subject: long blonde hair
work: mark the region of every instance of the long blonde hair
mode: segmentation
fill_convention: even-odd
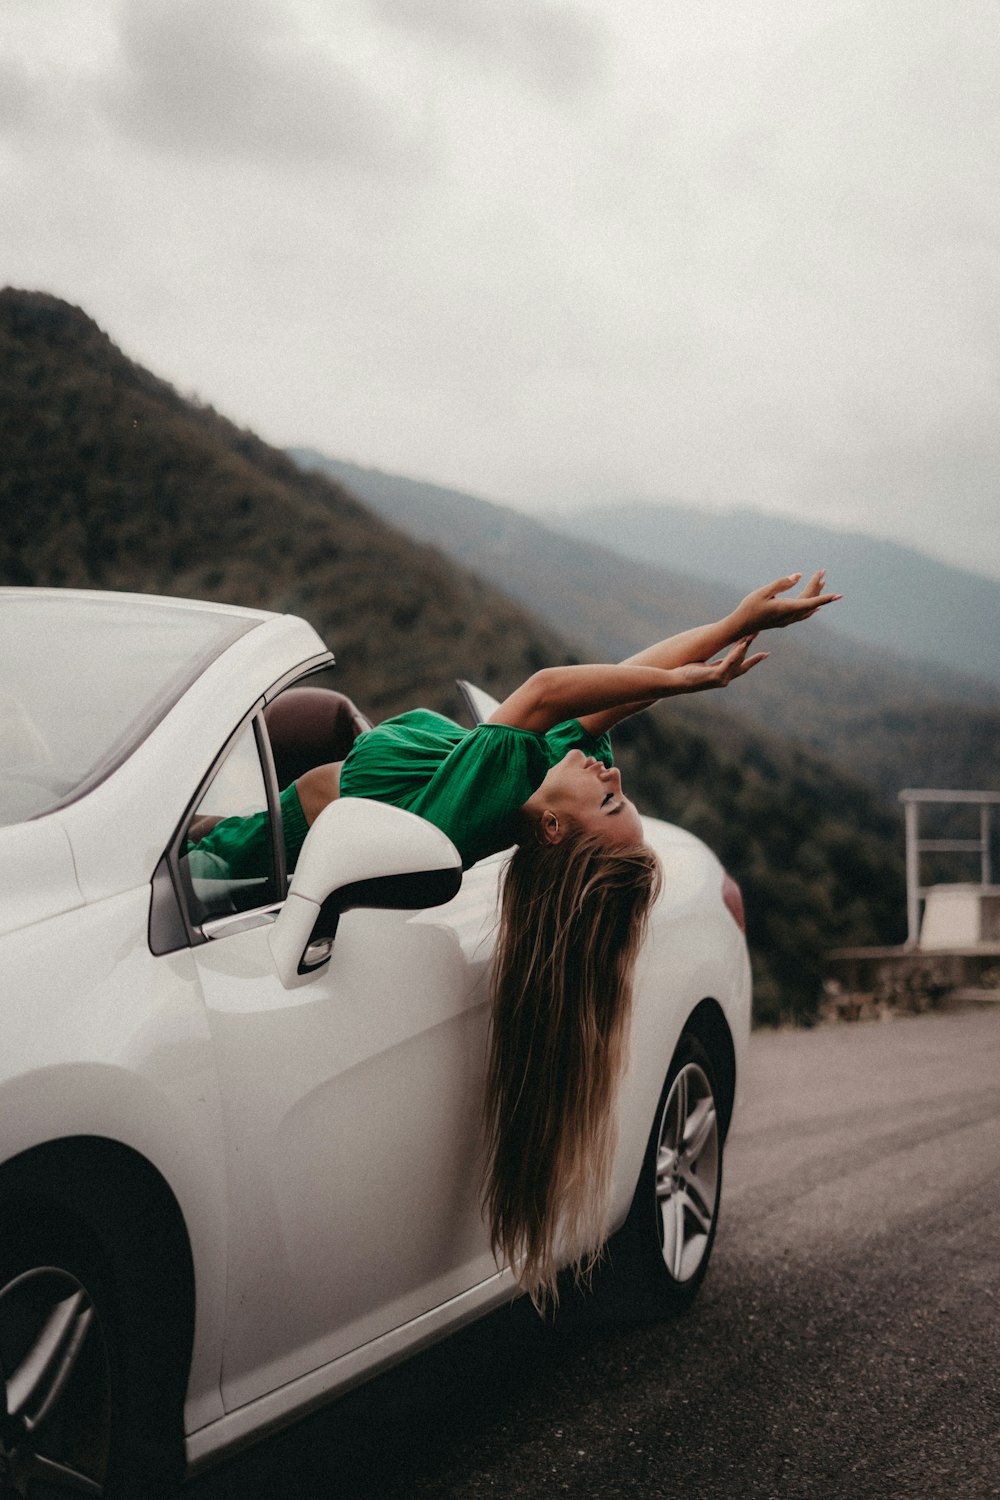
[[[572,832],[557,846],[526,840],[513,855],[505,875],[492,989],[493,1014],[485,1109],[488,1162],[484,1199],[494,1252],[517,1271],[519,1283],[539,1306],[557,1301],[556,1277],[561,1264],[570,1264],[577,1278],[587,1276],[606,1239],[607,1198],[616,1139],[615,1092],[626,1062],[634,963],[661,874],[656,857],[645,844],[613,846],[594,834]]]

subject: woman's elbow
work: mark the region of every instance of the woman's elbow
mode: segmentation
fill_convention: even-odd
[[[558,668],[547,667],[537,670],[524,684],[528,701],[535,709],[544,710],[552,706],[557,696],[558,676]]]
[[[539,670],[525,683],[527,711],[537,727],[550,728],[566,716],[567,693],[566,670],[556,667],[547,667]]]
[[[555,689],[552,668],[543,668],[524,681],[513,694],[501,703],[488,722],[505,724],[542,733],[558,720],[552,717]]]

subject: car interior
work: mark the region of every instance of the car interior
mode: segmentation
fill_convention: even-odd
[[[229,752],[190,819],[180,855],[180,870],[192,916],[199,923],[255,908],[276,897],[270,837],[264,828],[253,867],[236,872],[204,842],[222,819],[233,816],[246,817],[263,811],[266,804],[259,759],[252,731],[248,728]],[[331,688],[312,684],[289,687],[266,707],[263,715],[280,791],[317,765],[343,759],[359,735],[372,726],[347,696]]]
[[[305,772],[315,766],[344,759],[360,734],[373,726],[347,695],[330,688],[310,685],[288,688],[263,710],[279,786],[282,791]]]

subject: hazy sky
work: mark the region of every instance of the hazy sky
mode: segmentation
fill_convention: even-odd
[[[992,0],[179,0],[2,0],[0,7],[0,282],[52,291],[84,307],[132,357],[269,439],[447,483],[529,508],[637,496],[752,505],[888,535],[1000,578],[1000,109],[1000,4]]]

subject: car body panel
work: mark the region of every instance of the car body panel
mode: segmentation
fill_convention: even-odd
[[[14,932],[84,904],[84,898],[77,879],[72,847],[65,830],[52,819],[38,824],[18,824],[0,828],[0,934]]]
[[[329,965],[306,986],[289,992],[278,986],[262,928],[196,949],[225,1103],[233,1226],[254,1226],[250,1239],[235,1235],[230,1265],[228,1332],[222,1380],[227,1410],[365,1343],[496,1272],[479,1213],[480,1147],[478,1119],[486,1041],[485,955],[473,974],[447,921],[414,921],[407,913],[359,910],[342,917]]]
[[[343,1049],[339,1059],[348,1088],[334,1113],[323,1113],[318,1089],[285,1131],[270,1121],[255,1149],[269,1143],[269,1161],[255,1160],[235,1199],[247,1201],[256,1231],[272,1248],[260,1260],[287,1277],[299,1249],[313,1258],[303,1269],[315,1288],[328,1288],[330,1304],[300,1317],[292,1307],[293,1334],[279,1329],[287,1353],[272,1360],[266,1374],[253,1361],[275,1330],[254,1320],[275,1294],[259,1283],[247,1293],[240,1277],[253,1277],[256,1257],[249,1253],[229,1292],[252,1313],[240,1332],[238,1363],[225,1365],[226,1417],[188,1439],[190,1460],[198,1466],[301,1414],[517,1293],[511,1271],[497,1272],[474,1204],[479,1188],[478,1161],[464,1146],[479,1139],[479,1106],[486,1041],[487,942],[504,855],[498,855],[467,870],[459,896],[445,906],[421,913],[352,912],[342,920],[334,948],[339,961],[319,1002]],[[646,819],[646,833],[661,859],[671,894],[671,917],[654,922],[637,971],[630,1060],[619,1098],[619,1141],[612,1181],[609,1228],[618,1228],[628,1211],[665,1074],[685,1022],[704,998],[717,997],[733,1032],[739,1068],[749,1007],[749,969],[742,935],[720,901],[722,868],[697,839],[676,828]],[[449,989],[439,961],[452,942],[482,970],[464,1012],[472,1022],[463,1047],[440,1048],[455,1020],[443,996]],[[424,950],[422,976],[438,978],[434,1005],[396,975],[395,962],[414,953],[407,942],[414,926],[449,938],[435,958]],[[394,1297],[391,1278],[405,1223],[424,1257],[405,1295]],[[329,1145],[328,1129],[339,1146],[355,1146],[328,1220],[315,1205],[316,1178],[343,1165],[345,1157]],[[413,1160],[404,1150],[415,1123],[425,1145],[419,1195],[411,1196]],[[242,1034],[244,1080],[259,1075],[272,1048],[248,1048]],[[352,994],[363,986],[372,1008],[345,1015],[339,985]],[[679,1003],[664,1004],[664,986],[679,972],[687,974]],[[445,1253],[464,1242],[472,1252],[457,1276]],[[308,1214],[312,1221],[307,1244],[296,1246],[288,1226],[301,1226]],[[297,1088],[311,1064],[282,1057]],[[395,1106],[416,1075],[421,1086],[402,1111]],[[429,1035],[412,1018],[424,1005],[435,1028]],[[283,1175],[304,1162],[306,1174],[285,1187]],[[330,1314],[341,1326],[310,1339]],[[348,1225],[338,1222],[337,1204],[353,1206]],[[383,988],[402,1003],[387,1008],[378,1004]],[[241,1091],[246,1115],[260,1090]],[[343,1309],[359,1305],[366,1311],[350,1321]],[[302,1003],[299,990],[287,1002]]]
[[[514,1276],[506,1269],[442,1305],[315,1370],[231,1412],[199,1430],[189,1432],[186,1445],[189,1470],[193,1474],[224,1457],[246,1447],[328,1402],[333,1394],[343,1394],[512,1299],[516,1292]]]
[[[480,1114],[488,1029],[488,971],[503,855],[473,866],[449,903],[419,911],[350,910],[341,919],[329,963],[298,988],[283,988],[268,943],[269,917],[155,957],[148,944],[152,880],[226,748],[249,717],[278,687],[332,659],[320,637],[301,619],[260,614],[253,627],[216,658],[118,768],[83,796],[44,816],[0,831],[0,963],[4,977],[5,1046],[0,1057],[0,1183],[5,1161],[49,1141],[98,1136],[130,1148],[159,1173],[177,1200],[196,1268],[196,1322],[185,1421],[193,1464],[242,1444],[493,1306],[515,1290],[509,1270],[498,1271],[481,1217],[482,1147]],[[750,986],[745,941],[721,899],[723,871],[695,837],[650,818],[645,830],[664,867],[664,884],[637,967],[630,1057],[619,1099],[619,1136],[610,1207],[612,1229],[628,1211],[665,1073],[687,1019],[706,998],[717,1002],[732,1036],[739,1078],[749,1024]]]
[[[198,1427],[222,1412],[219,1372],[225,1298],[228,1224],[222,1119],[215,1059],[195,967],[189,951],[154,959],[146,942],[149,894],[145,885],[0,938],[0,970],[5,975],[4,1046],[0,1051],[0,1138],[5,1161],[48,1141],[95,1136],[126,1145],[150,1163],[169,1185],[184,1218],[197,1271],[195,1341],[186,1420]]]

